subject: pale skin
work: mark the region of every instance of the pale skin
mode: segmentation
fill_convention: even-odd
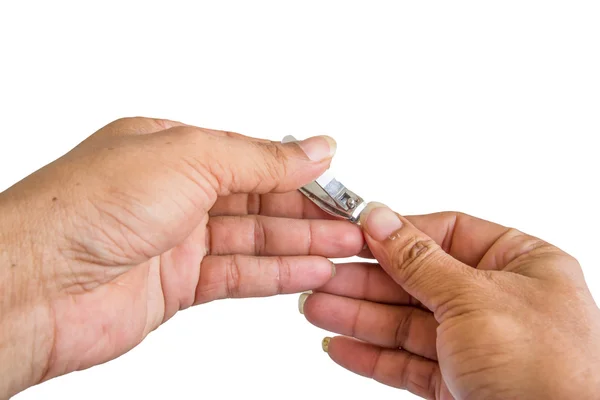
[[[326,215],[295,189],[324,173],[335,151],[335,141],[324,136],[297,143],[282,144],[226,132],[204,129],[164,120],[128,118],[107,125],[64,156],[0,194],[0,398],[7,398],[44,380],[106,362],[131,349],[179,310],[222,298],[267,296],[313,290],[314,294],[302,297],[301,307],[309,322],[341,335],[325,342],[329,357],[347,369],[430,399],[594,398],[600,387],[595,371],[600,370],[600,317],[575,259],[541,240],[462,214],[446,213],[402,218],[384,206],[373,203],[362,216],[362,228]],[[360,263],[334,266],[328,259],[354,256],[375,257],[380,264]]]

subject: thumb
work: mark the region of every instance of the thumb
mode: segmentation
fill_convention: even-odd
[[[361,224],[365,232],[365,238],[374,256],[380,263],[383,269],[406,291],[438,316],[446,312],[452,300],[471,292],[477,284],[476,270],[464,264],[447,254],[436,242],[420,231],[406,219],[380,203],[370,203],[361,215]]]
[[[218,195],[222,196],[234,193],[254,193],[283,192],[293,190],[315,179],[323,173],[329,166],[336,149],[336,142],[328,136],[318,136],[295,142],[282,143],[263,140],[250,140],[246,138],[206,136],[203,144],[205,151],[202,160],[198,160],[209,173],[213,187]]]

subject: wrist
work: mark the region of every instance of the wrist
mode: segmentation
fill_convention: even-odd
[[[52,315],[49,303],[46,299],[40,263],[35,255],[35,242],[22,227],[26,225],[15,208],[7,206],[0,193],[0,399],[7,398],[41,381],[47,367],[52,345]]]

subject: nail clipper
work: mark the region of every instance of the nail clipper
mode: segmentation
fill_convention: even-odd
[[[334,216],[342,218],[356,224],[360,224],[360,214],[366,208],[367,204],[362,198],[347,188],[333,176],[330,170],[328,170],[314,181],[298,189],[307,197],[319,207],[326,212]],[[292,136],[287,135],[282,141],[282,143],[294,142],[297,140]]]

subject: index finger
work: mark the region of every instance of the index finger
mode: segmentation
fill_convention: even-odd
[[[322,210],[299,191],[295,190],[284,193],[270,193],[260,194],[252,193],[248,194],[244,193],[234,194],[227,196],[219,197],[209,212],[209,216],[220,216],[224,215],[231,216],[258,215],[273,217],[307,219],[336,219],[335,217]]]
[[[499,239],[511,230],[507,227],[462,213],[454,212],[441,212],[425,215],[418,215],[405,217],[418,229],[427,235],[433,240],[447,253],[454,258],[477,269],[484,256]]]

